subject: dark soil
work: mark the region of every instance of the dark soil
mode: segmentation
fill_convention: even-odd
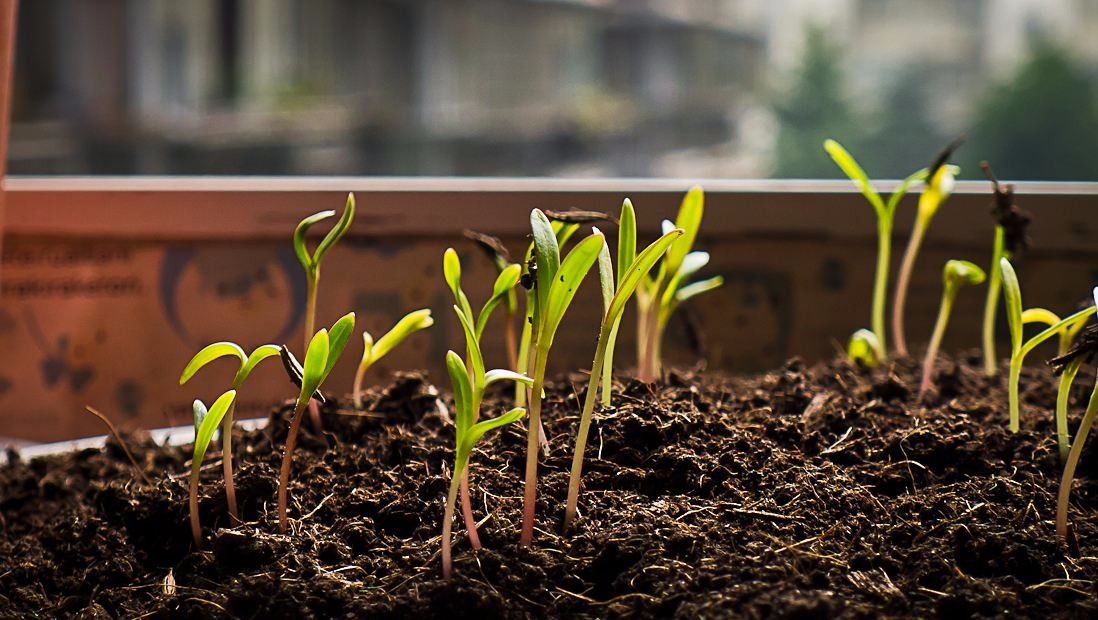
[[[439,535],[452,451],[452,432],[439,411],[437,390],[413,374],[374,394],[369,413],[326,407],[324,438],[303,427],[291,492],[292,535],[277,535],[274,497],[287,411],[276,412],[271,428],[239,437],[237,488],[246,524],[231,528],[220,483],[220,455],[211,453],[203,480],[201,505],[207,551],[194,551],[186,513],[188,451],[128,438],[156,487],[142,485],[117,446],[0,467],[0,617],[157,617],[651,617],[1095,617],[1098,612],[1098,489],[1094,451],[1085,452],[1071,511],[1078,545],[1064,549],[1054,537],[1055,496],[1060,474],[1051,416],[1056,384],[1044,368],[1024,374],[1022,433],[1008,433],[1004,380],[983,378],[974,360],[940,363],[939,389],[923,407],[913,403],[914,361],[870,372],[839,362],[808,368],[793,360],[779,371],[747,378],[673,373],[661,387],[627,381],[592,430],[578,524],[570,535],[559,534],[583,377],[558,382],[548,391],[546,418],[552,453],[542,460],[535,545],[519,547],[524,431],[520,424],[488,437],[473,459],[474,506],[485,548],[474,554],[457,522],[454,580],[440,579]],[[493,416],[510,402],[498,397],[484,406]]]

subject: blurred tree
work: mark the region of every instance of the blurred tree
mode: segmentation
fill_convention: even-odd
[[[976,163],[981,159],[991,161],[999,178],[1014,179],[1089,181],[1098,180],[1098,108],[1094,87],[1083,70],[1062,50],[1048,43],[1034,45],[1032,54],[1006,83],[991,88],[978,106],[973,119],[970,144],[963,152],[964,177],[982,178]]]
[[[779,126],[775,156],[775,166],[771,176],[782,178],[832,178],[841,176],[841,172],[825,154],[821,145],[827,137],[836,139],[858,156],[862,157],[859,147],[862,143],[860,126],[845,95],[839,50],[830,43],[821,28],[811,27],[806,30],[804,55],[790,88],[773,107]]]
[[[927,84],[933,68],[925,66],[910,66],[899,73],[883,100],[875,123],[876,131],[867,139],[864,158],[876,177],[898,179],[906,177],[921,167],[928,165],[941,148],[949,139],[932,122]]]

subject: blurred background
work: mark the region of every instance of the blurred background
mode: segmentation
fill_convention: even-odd
[[[9,171],[13,174],[440,175],[476,176],[826,178],[838,175],[819,145],[828,136],[841,140],[875,177],[901,177],[928,163],[940,146],[962,131],[970,137],[957,156],[967,178],[978,177],[977,161],[988,158],[1002,177],[1016,179],[1098,181],[1098,2],[1089,0],[459,0],[25,0],[20,7]]]

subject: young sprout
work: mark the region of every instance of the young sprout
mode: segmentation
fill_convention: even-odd
[[[662,371],[661,345],[664,331],[670,317],[679,304],[692,297],[717,288],[723,284],[723,278],[719,276],[688,284],[687,279],[709,262],[709,253],[691,251],[699,230],[704,208],[704,193],[700,187],[695,186],[687,192],[681,204],[675,223],[663,222],[663,233],[679,228],[685,231],[669,249],[655,278],[645,276],[636,291],[638,314],[638,379],[645,382],[655,381]]]
[[[993,243],[993,250],[983,324],[983,342],[985,373],[988,377],[996,375],[998,366],[994,331],[1001,287],[1001,273],[998,267],[1001,258],[1012,259],[1028,245],[1026,230],[1031,217],[1014,204],[1014,185],[1001,185],[986,161],[981,163],[981,167],[992,185],[994,197],[992,215],[996,222]]]
[[[1094,332],[1097,328],[1093,325],[1084,332],[1083,342],[1072,348],[1072,342],[1076,334],[1086,325],[1082,322],[1078,322],[1071,328],[1062,329],[1060,333],[1060,351],[1058,356],[1048,362],[1059,376],[1059,381],[1055,413],[1059,454],[1062,463],[1066,462],[1069,456],[1070,440],[1068,425],[1068,409],[1071,388],[1081,366],[1090,355],[1079,354],[1085,349],[1089,351],[1089,343],[1093,343],[1096,336]],[[1026,314],[1033,312],[1041,314],[1040,322],[1055,324],[1059,322],[1054,314],[1042,309],[1028,309],[1023,314],[1023,322]]]
[[[287,510],[288,487],[293,453],[303,414],[310,401],[319,394],[319,389],[330,373],[345,348],[354,329],[355,319],[354,313],[348,313],[333,324],[330,330],[321,329],[312,338],[307,348],[303,366],[299,366],[285,347],[281,349],[284,361],[293,372],[291,376],[300,387],[300,391],[285,442],[284,453],[281,466],[278,493],[279,531],[285,533],[288,527]]]
[[[876,336],[871,342],[860,329],[850,340],[853,347],[857,337],[859,348],[867,344],[874,347],[872,362],[868,356],[861,356],[861,361],[870,367],[885,359],[887,351],[885,329],[885,302],[887,293],[893,224],[896,208],[912,183],[926,179],[927,169],[922,169],[904,179],[890,196],[886,203],[872,185],[867,175],[855,159],[835,140],[827,139],[824,144],[824,148],[838,166],[857,187],[873,208],[877,216],[878,250],[871,313],[872,333]]]
[[[847,355],[850,362],[858,363],[868,368],[874,367],[883,360],[884,348],[873,331],[866,329],[859,329],[851,336],[847,348]]]
[[[494,382],[506,379],[528,384],[529,378],[509,370],[493,370],[485,373],[479,350],[469,356],[469,364],[465,363],[455,351],[448,351],[446,359],[447,367],[453,387],[455,406],[455,460],[444,515],[441,541],[442,549],[441,553],[444,578],[450,579],[452,571],[451,551],[452,543],[451,530],[460,481],[465,481],[471,452],[477,441],[487,432],[519,420],[526,414],[524,408],[516,408],[498,417],[478,421],[480,402],[485,387]],[[468,336],[470,327],[461,310],[454,306]]]
[[[517,303],[518,297],[516,291],[512,288],[508,292],[504,301],[504,322],[505,328],[504,335],[509,367],[516,370],[519,364],[518,339],[515,327],[515,318],[517,311]],[[509,252],[499,238],[489,235],[466,229],[463,234],[468,238],[472,240],[484,251],[500,273],[515,264]],[[515,388],[521,390],[521,384]]]
[[[187,364],[180,377],[179,384],[183,385],[193,377],[200,369],[216,359],[227,356],[235,357],[238,361],[239,365],[232,381],[231,390],[238,391],[259,363],[265,359],[279,354],[279,347],[269,344],[258,347],[248,356],[238,344],[231,342],[217,342],[204,347]],[[221,438],[223,457],[223,476],[229,513],[234,522],[239,523],[240,519],[236,501],[233,471],[232,444],[232,431],[236,404],[234,399],[223,418]]]
[[[454,297],[458,314],[463,326],[468,325],[472,328],[465,331],[467,356],[471,362],[469,378],[475,388],[477,380],[476,375],[484,372],[480,343],[484,330],[493,311],[515,287],[521,275],[521,267],[517,264],[508,266],[499,273],[493,287],[493,293],[481,309],[478,315],[474,316],[469,300],[461,287],[461,278],[462,270],[460,260],[454,248],[448,248],[444,254],[443,267],[444,277]],[[463,514],[470,542],[474,549],[480,549],[480,543],[475,521],[472,513],[468,480],[468,467],[462,473],[460,485]],[[477,397],[474,402],[472,422],[476,422],[479,414],[480,395],[483,389],[481,384],[481,392],[477,392]],[[515,380],[520,385],[529,381]]]
[[[985,273],[973,263],[961,260],[948,260],[943,271],[943,294],[937,319],[928,347],[922,370],[922,376],[917,400],[922,401],[931,382],[934,366],[943,335],[947,326],[952,307],[957,293],[961,286],[968,285],[973,286],[981,284],[985,279]]]
[[[1072,483],[1081,454],[1098,411],[1098,380],[1096,380],[1084,416],[1076,433],[1066,460],[1058,494],[1056,525],[1058,538],[1063,542],[1067,542],[1067,514]],[[1092,358],[1098,348],[1098,330],[1088,329],[1078,343],[1067,356],[1062,356],[1053,362],[1061,365],[1065,363],[1075,365],[1075,372],[1084,360]],[[1098,288],[1094,288],[1093,293],[1096,305],[1098,305]]]
[[[209,409],[199,400],[195,400],[193,404],[195,435],[189,490],[189,505],[191,528],[196,548],[201,549],[202,534],[198,506],[198,489],[201,467],[206,451],[214,433],[234,401],[236,394],[236,390],[229,390],[216,399]]]
[[[599,257],[602,291],[606,309],[602,322],[583,407],[572,464],[563,528],[567,529],[576,513],[584,453],[600,379],[612,373],[612,350],[617,327],[626,304],[641,281],[675,242],[685,231],[679,227],[669,231],[642,251],[639,255],[635,255],[635,244],[630,251],[623,252],[619,244],[619,277],[615,288],[609,251],[604,241]],[[622,223],[626,221],[625,212],[633,213],[631,206],[627,200],[623,210]],[[609,400],[609,387],[604,384],[603,391],[604,402]]]
[[[1056,322],[1027,341],[1023,341],[1023,315],[1021,293],[1016,273],[1006,257],[1000,259],[1003,293],[1012,345],[1008,379],[1009,425],[1011,432],[1018,432],[1020,428],[1019,384],[1021,367],[1027,354],[1043,342],[1056,335],[1064,338],[1065,331],[1072,337],[1078,330],[1095,312],[1095,306],[1090,306]],[[1066,434],[1066,410],[1063,425]]]
[[[529,416],[522,533],[520,539],[521,545],[529,545],[532,541],[535,514],[540,418],[545,373],[549,354],[557,330],[583,279],[596,261],[605,243],[604,236],[596,231],[575,245],[562,262],[557,233],[541,209],[534,209],[530,215],[535,248],[533,267],[530,271],[533,277],[524,282],[533,286],[531,298],[532,303],[531,330],[532,383],[529,393]]]
[[[963,136],[954,140],[941,151],[928,169],[926,186],[919,199],[917,215],[914,227],[902,260],[893,302],[893,329],[897,353],[901,356],[907,356],[908,352],[904,331],[904,315],[907,293],[916,258],[926,231],[939,208],[951,194],[959,168],[947,164],[953,152],[963,140]]]
[[[398,321],[392,329],[375,342],[369,332],[363,331],[363,338],[364,350],[353,381],[353,401],[356,408],[362,408],[362,385],[365,374],[370,367],[415,332],[428,328],[434,324],[430,309],[421,309],[408,314]]]

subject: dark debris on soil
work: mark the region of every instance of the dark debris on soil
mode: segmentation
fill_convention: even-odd
[[[584,377],[561,378],[547,390],[545,417],[551,453],[541,460],[537,531],[533,548],[518,546],[525,439],[521,424],[489,437],[473,456],[473,504],[485,549],[472,552],[457,522],[454,580],[440,579],[439,532],[452,455],[446,399],[419,374],[400,375],[388,388],[372,392],[365,411],[327,404],[322,436],[302,426],[291,491],[291,533],[277,535],[274,501],[288,408],[273,413],[269,427],[237,438],[237,491],[245,523],[232,526],[226,513],[219,454],[211,453],[204,469],[201,503],[207,550],[194,550],[186,515],[188,449],[158,447],[139,435],[127,438],[156,487],[142,485],[117,445],[29,462],[17,459],[0,469],[0,616],[204,618],[459,617],[959,617],[1018,616],[1094,617],[1098,612],[1098,497],[1093,454],[1085,452],[1070,511],[1080,548],[1067,550],[1056,543],[1053,522],[1060,471],[1051,417],[1056,385],[1046,369],[1027,370],[1023,377],[1023,432],[1007,432],[1005,382],[984,377],[975,358],[940,363],[938,390],[924,405],[914,405],[915,364],[907,361],[869,372],[838,361],[809,368],[794,359],[775,372],[755,376],[673,373],[659,386],[625,380],[591,429],[579,519],[568,536],[559,531]],[[486,399],[485,413],[495,415],[511,404],[505,394]],[[1085,393],[1073,398],[1074,426]]]

